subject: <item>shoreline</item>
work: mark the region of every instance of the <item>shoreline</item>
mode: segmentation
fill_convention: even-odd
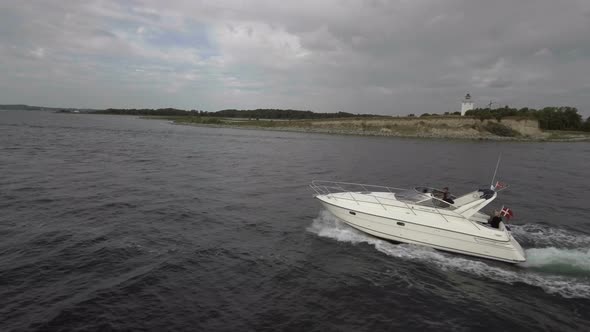
[[[289,132],[352,136],[386,137],[399,138],[436,139],[478,141],[491,141],[514,142],[586,142],[590,141],[590,136],[582,137],[583,136],[564,138],[536,137],[507,137],[488,135],[473,136],[467,135],[458,135],[456,136],[427,133],[405,134],[393,132],[381,132],[346,129],[320,128],[288,127],[275,127],[251,126],[224,124],[213,124],[181,122],[173,120],[168,120],[170,124],[189,126],[215,128],[224,128],[250,130]]]
[[[488,132],[470,130],[464,126],[460,128],[446,128],[442,130],[432,127],[427,130],[422,127],[413,128],[412,130],[402,129],[398,131],[390,126],[385,130],[377,130],[362,126],[351,127],[342,125],[330,126],[315,126],[308,124],[304,126],[280,126],[281,120],[276,121],[270,120],[261,120],[262,125],[246,125],[241,122],[232,122],[221,120],[215,123],[196,122],[179,120],[174,117],[164,116],[150,116],[121,114],[115,116],[132,116],[140,119],[155,120],[164,120],[171,124],[178,125],[213,128],[224,128],[248,130],[256,130],[286,132],[305,133],[351,136],[365,136],[399,138],[427,139],[448,140],[473,141],[518,142],[560,142],[565,143],[590,142],[590,133],[561,131],[543,131],[536,129],[538,134],[511,136],[502,136],[494,135]],[[421,119],[401,119],[402,121],[425,121]],[[318,122],[332,122],[339,119],[325,119]]]

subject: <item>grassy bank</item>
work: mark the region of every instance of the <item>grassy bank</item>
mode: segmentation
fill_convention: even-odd
[[[464,117],[440,117],[428,119],[420,118],[356,118],[334,119],[292,120],[247,119],[198,116],[150,116],[143,118],[169,120],[177,124],[255,129],[321,133],[353,135],[437,138],[472,139],[507,140],[548,141],[571,141],[590,140],[590,133],[559,131],[543,132],[537,128],[539,123],[524,119],[505,119],[501,121],[491,120],[482,120]]]

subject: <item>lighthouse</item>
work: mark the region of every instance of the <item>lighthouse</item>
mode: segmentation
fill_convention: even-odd
[[[466,111],[471,110],[474,108],[474,105],[471,99],[471,97],[469,93],[467,93],[461,105],[461,116],[464,116],[466,112]]]

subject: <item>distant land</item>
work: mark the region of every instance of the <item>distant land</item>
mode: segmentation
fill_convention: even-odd
[[[461,116],[459,112],[439,114],[425,113],[419,116],[412,114],[405,116],[388,116],[369,114],[355,114],[343,112],[331,113],[319,113],[306,110],[261,109],[247,110],[228,109],[215,112],[208,112],[196,110],[187,111],[170,108],[162,109],[109,109],[96,112],[102,114],[140,115],[154,119],[165,119],[177,124],[204,126],[232,127],[236,128],[328,133],[335,134],[408,137],[522,140],[541,140],[564,141],[590,140],[590,117],[585,123],[575,107],[547,107],[540,109],[524,108],[518,109],[507,107],[492,109],[476,109],[468,111],[466,116]]]
[[[54,111],[52,112],[61,111],[72,111],[76,110],[80,112],[95,112],[99,110],[95,109],[90,109],[74,108],[54,107],[36,106],[32,106],[24,104],[0,104],[0,110],[14,110],[37,111]]]
[[[37,110],[42,110],[45,108],[38,106],[30,106],[22,104],[15,104],[13,105],[0,105],[0,110],[34,110],[39,111]]]
[[[390,116],[371,114],[356,114],[344,112],[326,113],[313,112],[309,110],[277,109],[258,109],[246,110],[228,109],[212,112],[171,108],[147,109],[128,109],[110,108],[101,110],[89,109],[44,107],[18,104],[16,105],[0,105],[0,110],[52,111],[58,113],[78,113],[139,116],[150,119],[160,119],[169,120],[176,124],[200,126],[229,127],[249,129],[258,129],[356,135],[446,138],[552,141],[590,141],[590,117],[584,120],[575,107],[545,107],[540,109],[524,108],[519,109],[507,107],[492,109],[480,108],[468,111],[464,117],[458,112],[440,114],[432,113],[424,113],[418,116],[412,115]]]
[[[333,118],[368,117],[391,117],[389,116],[370,114],[354,114],[345,112],[325,113],[313,112],[309,110],[277,109],[260,109],[248,110],[226,109],[214,112],[210,112],[199,110],[185,110],[173,108],[143,109],[121,109],[117,108],[99,109],[66,108],[60,107],[31,106],[23,104],[14,104],[10,105],[0,105],[0,110],[16,110],[39,111],[50,111],[64,113],[80,113],[78,112],[101,114],[126,115],[161,116],[200,116],[260,119],[258,118],[273,119],[310,119]]]
[[[364,118],[375,117],[392,117],[372,114],[356,114],[344,112],[326,113],[313,112],[309,110],[279,109],[259,109],[247,110],[227,109],[214,112],[210,112],[199,110],[192,110],[188,111],[172,108],[150,109],[117,109],[109,108],[109,109],[97,111],[94,113],[105,114],[130,115],[161,116],[196,116],[205,117],[228,118],[237,118],[258,120],[263,119],[304,119],[347,118],[360,117]]]

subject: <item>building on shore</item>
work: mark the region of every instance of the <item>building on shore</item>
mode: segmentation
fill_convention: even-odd
[[[467,93],[461,105],[461,116],[465,116],[466,111],[474,109],[474,105],[470,95],[471,94]]]

